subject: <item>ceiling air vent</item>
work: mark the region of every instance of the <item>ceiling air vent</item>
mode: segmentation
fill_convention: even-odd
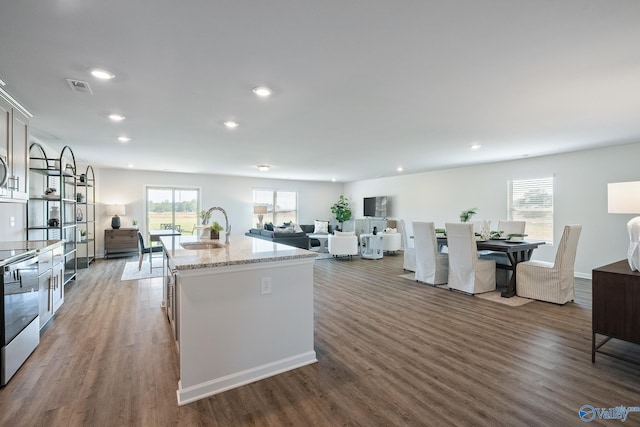
[[[71,79],[66,79],[66,80],[70,87],[74,92],[92,94],[92,90],[87,82]]]

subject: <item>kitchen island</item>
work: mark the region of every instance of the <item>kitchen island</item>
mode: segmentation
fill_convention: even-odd
[[[243,236],[235,236],[228,246],[218,241],[200,240],[194,236],[161,237],[167,265],[165,304],[168,316],[172,322],[179,352],[180,376],[177,393],[178,404],[182,405],[252,382],[316,362],[313,325],[313,264],[316,254],[306,250]]]

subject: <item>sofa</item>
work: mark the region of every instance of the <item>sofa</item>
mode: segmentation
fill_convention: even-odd
[[[281,232],[275,227],[273,231],[269,230],[253,228],[244,234],[247,236],[267,240],[276,243],[280,243],[304,249],[310,249],[313,247],[321,246],[319,240],[310,238],[308,236],[309,234],[313,234],[315,228],[314,224],[301,224],[300,228],[304,231],[300,232]],[[329,231],[330,233],[334,231],[334,226],[329,225]]]

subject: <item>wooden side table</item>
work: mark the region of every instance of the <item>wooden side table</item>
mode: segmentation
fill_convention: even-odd
[[[592,363],[595,363],[595,355],[599,348],[613,338],[640,344],[640,272],[631,270],[626,259],[608,265],[597,268],[592,271]],[[596,343],[596,334],[601,334],[607,336],[600,343]],[[636,362],[622,358],[610,353],[599,352],[634,363]]]
[[[138,254],[138,238],[137,234],[138,230],[134,228],[121,228],[117,229],[105,229],[104,241],[105,249],[105,258],[112,256],[129,256]]]

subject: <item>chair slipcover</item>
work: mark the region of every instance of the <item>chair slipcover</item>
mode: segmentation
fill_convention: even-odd
[[[401,235],[401,240],[403,251],[404,260],[403,261],[403,269],[409,271],[415,272],[416,267],[415,248],[412,241],[409,237],[408,231],[405,224],[404,220],[398,220],[398,228]]]
[[[328,250],[331,255],[336,256],[350,256],[358,254],[358,239],[354,232],[344,232],[336,235],[328,234]]]
[[[449,271],[448,282],[449,288],[472,294],[486,292],[495,290],[496,286],[495,275],[495,261],[479,259],[477,255],[477,245],[473,230],[473,224],[467,223],[445,223],[447,235],[449,263]]]
[[[518,263],[516,274],[516,292],[518,296],[560,304],[564,304],[569,301],[575,299],[574,282],[574,267],[577,247],[582,225],[566,225],[558,246],[554,263],[534,260]]]
[[[416,261],[415,280],[433,285],[445,284],[448,280],[449,263],[447,254],[438,252],[438,245],[435,232],[435,226],[433,222],[413,222],[413,226]]]

